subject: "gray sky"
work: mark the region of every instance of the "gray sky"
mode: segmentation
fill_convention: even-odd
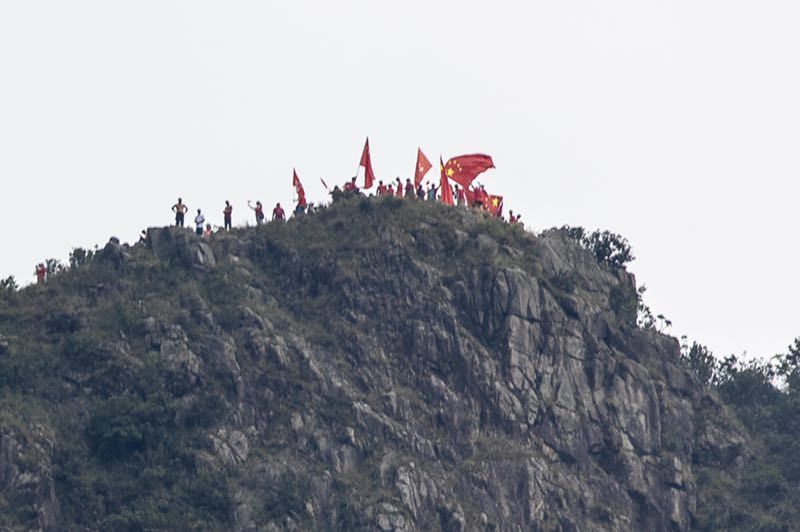
[[[296,166],[311,201],[325,198],[319,178],[335,184],[354,173],[367,134],[378,178],[411,175],[418,145],[432,160],[477,151],[493,155],[497,167],[481,180],[536,230],[565,223],[620,232],[632,242],[637,259],[630,268],[648,288],[646,302],[675,322],[672,332],[707,343],[717,354],[781,352],[800,331],[797,319],[800,201],[800,71],[798,67],[800,8],[797,2],[720,0],[523,2],[519,1],[309,1],[275,2],[141,1],[133,2],[0,0],[0,264],[0,274],[31,282],[35,263],[51,256],[65,259],[71,247],[104,244],[111,234],[132,242],[143,227],[171,223],[170,207],[178,195],[219,224],[224,199],[234,203],[234,224],[251,220],[246,199],[291,203],[291,167]]]

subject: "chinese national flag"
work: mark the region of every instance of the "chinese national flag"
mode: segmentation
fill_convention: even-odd
[[[492,159],[489,155],[475,154],[470,155],[464,155],[450,159],[445,166],[445,172],[447,177],[452,180],[467,188],[477,176],[488,169],[495,167]]]
[[[372,187],[375,178],[371,162],[369,143],[368,137],[367,138],[362,155],[360,163],[365,169],[365,178],[364,189],[368,189]]]
[[[424,176],[430,169],[432,165],[422,151],[418,147],[418,153],[414,180],[415,186],[419,186]]]
[[[495,217],[498,218],[502,217],[503,203],[503,196],[488,195],[484,202],[484,209]]]
[[[304,189],[300,181],[295,169],[293,169],[293,185],[296,191],[298,198],[298,204],[299,204],[305,207],[306,205],[306,199]]]
[[[451,188],[448,179],[445,174],[444,169],[445,168],[441,158],[440,157],[441,175],[441,180],[440,184],[441,192],[441,200],[443,204],[450,205],[454,205],[454,202]]]

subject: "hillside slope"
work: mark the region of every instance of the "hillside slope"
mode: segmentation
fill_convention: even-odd
[[[685,530],[703,523],[696,478],[699,470],[735,471],[748,456],[746,439],[718,402],[680,363],[676,339],[636,328],[636,286],[631,274],[598,263],[592,255],[561,234],[537,237],[469,211],[386,198],[349,200],[297,221],[234,231],[202,241],[186,230],[150,228],[150,246],[126,247],[111,243],[88,264],[57,275],[45,289],[34,287],[0,298],[0,463],[0,529],[89,530],[217,529],[254,530]]]

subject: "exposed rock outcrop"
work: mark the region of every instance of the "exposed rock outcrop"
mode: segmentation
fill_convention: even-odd
[[[222,475],[230,491],[230,509],[221,513],[225,528],[240,530],[366,529],[371,530],[688,530],[697,507],[696,467],[701,463],[734,470],[747,458],[747,442],[718,401],[680,364],[677,340],[635,327],[636,285],[631,273],[599,264],[592,255],[562,236],[534,237],[471,212],[389,199],[376,201],[355,200],[290,223],[220,234],[205,242],[182,228],[149,228],[149,250],[139,245],[129,250],[133,259],[111,296],[133,304],[116,334],[127,346],[125,352],[168,384],[150,399],[147,383],[133,382],[124,400],[145,402],[147,407],[131,406],[123,422],[135,423],[140,412],[164,413],[164,393],[176,410],[161,423],[188,436],[180,457],[196,475]],[[26,445],[10,432],[5,438],[0,493],[31,502],[42,529],[70,528],[58,520],[58,493],[53,493],[51,455],[58,436],[37,436]],[[81,389],[68,399],[80,413],[122,392],[74,378]],[[25,452],[35,452],[35,483],[21,483],[19,459]],[[124,433],[133,443],[114,451],[139,460],[149,444]],[[85,323],[105,323],[91,306],[82,311]],[[127,508],[113,519],[145,519]],[[114,431],[101,443],[118,443]]]

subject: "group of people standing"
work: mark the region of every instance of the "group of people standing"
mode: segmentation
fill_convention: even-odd
[[[202,210],[198,208],[194,221],[196,234],[199,236],[210,236],[212,232],[212,226],[207,222]],[[189,210],[188,206],[183,201],[179,196],[176,204],[171,207],[175,215],[175,227],[184,227],[185,217]],[[257,226],[263,224],[265,218],[263,205],[260,201],[256,201],[254,205],[249,199],[246,205],[254,211]],[[232,227],[232,219],[233,207],[227,199],[223,211],[223,230],[230,230]],[[284,210],[278,202],[272,212],[272,220],[286,220],[286,215]]]

